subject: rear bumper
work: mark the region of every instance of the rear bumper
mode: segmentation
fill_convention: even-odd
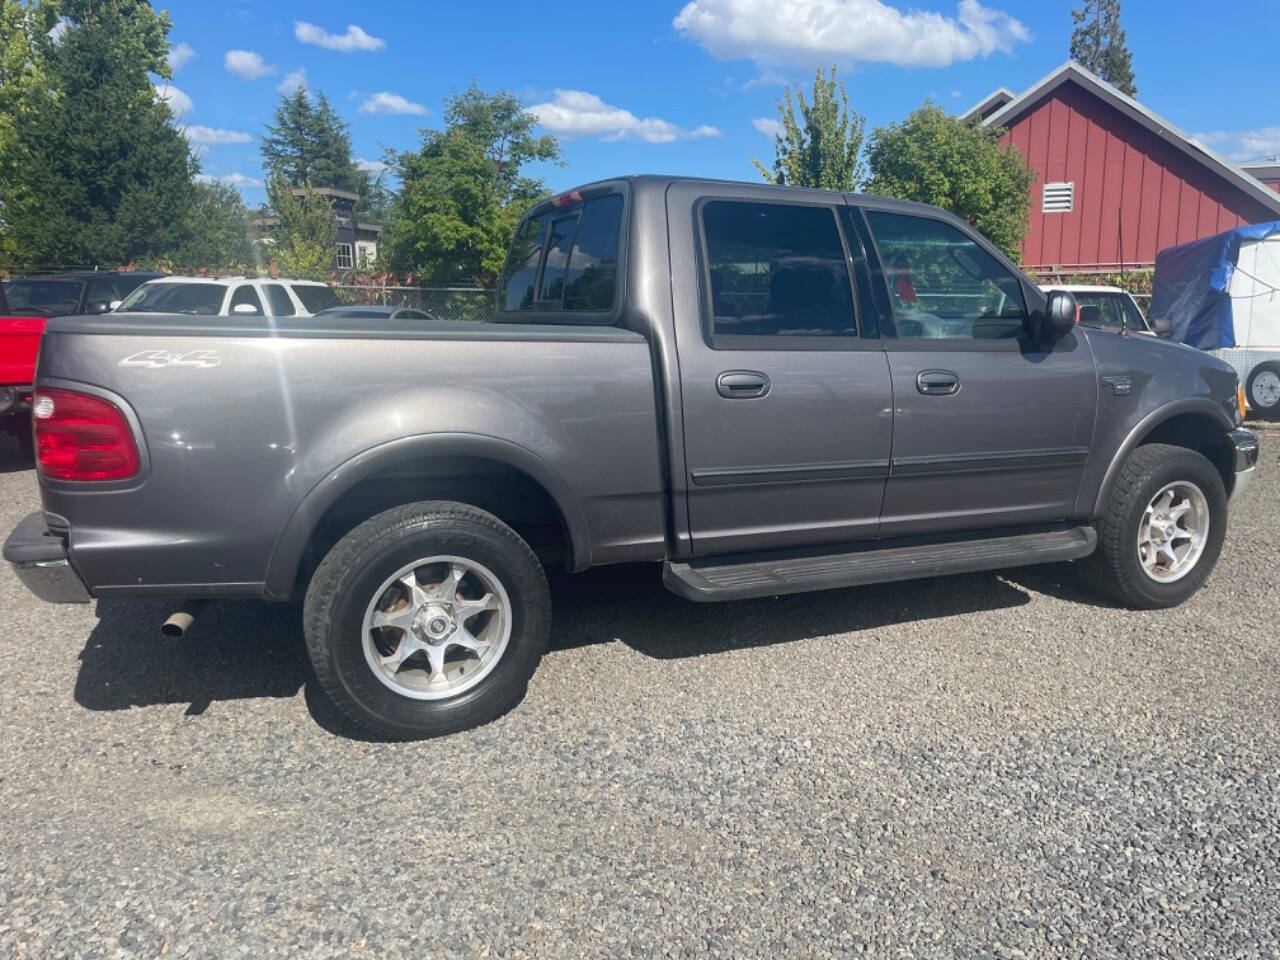
[[[1238,498],[1249,485],[1255,470],[1259,454],[1259,442],[1256,435],[1248,430],[1238,429],[1231,432],[1229,436],[1234,448],[1234,480],[1229,495],[1229,500],[1233,501]]]
[[[70,563],[65,540],[49,531],[42,512],[27,515],[12,531],[3,546],[3,558],[11,564],[17,576],[30,591],[43,601],[53,603],[88,603],[92,597]]]

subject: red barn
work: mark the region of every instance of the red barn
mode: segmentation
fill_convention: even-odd
[[[1239,167],[1219,156],[1071,60],[1018,96],[1001,87],[965,114],[978,116],[985,125],[1006,128],[1004,140],[1018,147],[1037,174],[1022,260],[1029,270],[1048,273],[1105,272],[1121,267],[1152,266],[1158,250],[1241,225],[1280,219],[1280,195]]]

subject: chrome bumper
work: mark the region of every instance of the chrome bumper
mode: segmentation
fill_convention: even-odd
[[[17,576],[30,591],[43,601],[53,603],[88,603],[92,597],[69,562],[65,540],[49,531],[42,513],[34,513],[23,519],[10,534],[3,547],[3,558],[11,564]]]
[[[1249,485],[1257,464],[1259,453],[1259,442],[1256,435],[1248,430],[1238,429],[1230,432],[1229,437],[1234,447],[1234,480],[1229,493],[1229,501],[1235,501]]]

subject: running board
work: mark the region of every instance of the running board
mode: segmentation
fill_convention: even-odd
[[[1098,538],[1093,527],[1083,526],[1061,530],[907,546],[874,545],[841,554],[791,556],[754,554],[737,558],[729,557],[664,564],[664,584],[675,594],[693,601],[708,602],[777,595],[1072,560],[1092,554]]]

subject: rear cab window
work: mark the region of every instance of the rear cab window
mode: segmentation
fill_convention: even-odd
[[[625,201],[622,193],[612,192],[582,196],[575,191],[558,198],[550,209],[537,209],[522,222],[511,245],[498,294],[499,320],[509,322],[611,324],[619,301],[619,269]]]

